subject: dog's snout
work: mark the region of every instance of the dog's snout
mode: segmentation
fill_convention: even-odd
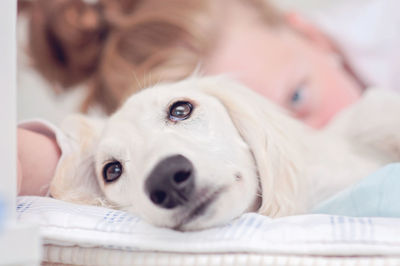
[[[188,199],[194,188],[194,171],[192,163],[185,157],[181,155],[174,155],[164,159],[157,164],[147,178],[145,184],[145,188],[146,192],[153,203],[162,208],[171,209],[179,205],[183,205]]]

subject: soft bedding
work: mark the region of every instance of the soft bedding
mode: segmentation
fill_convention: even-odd
[[[181,232],[163,228],[157,228],[126,212],[99,207],[73,204],[46,197],[18,197],[17,202],[17,217],[20,221],[40,224],[44,247],[43,260],[48,262],[69,263],[75,265],[109,265],[113,260],[118,266],[122,260],[128,264],[143,258],[151,262],[162,258],[182,262],[201,259],[196,265],[209,265],[199,262],[211,260],[225,263],[233,260],[258,261],[260,265],[292,265],[288,262],[298,261],[298,265],[304,265],[304,256],[313,255],[313,262],[318,261],[328,263],[322,258],[344,262],[354,263],[346,257],[363,256],[367,264],[379,258],[379,265],[396,265],[400,256],[400,219],[380,217],[354,217],[325,214],[314,214],[294,216],[273,219],[253,213],[248,213],[223,226],[195,232]],[[356,215],[368,214],[375,216],[398,213],[397,196],[400,164],[393,164],[382,169],[348,190],[338,195],[321,205],[319,211],[329,213],[335,212],[349,214],[356,209]],[[276,264],[276,258],[280,258],[286,263]],[[391,212],[384,212],[386,205]],[[170,265],[168,263],[156,265]],[[386,192],[391,194],[383,196]]]
[[[400,259],[395,257],[377,256],[352,257],[334,256],[319,256],[291,255],[250,253],[246,252],[232,253],[179,253],[127,251],[98,248],[66,247],[62,247],[50,245],[45,245],[44,257],[46,261],[57,262],[62,262],[69,265],[123,266],[133,265],[148,266],[189,266],[193,265],[198,266],[271,266],[334,266],[396,266],[400,264]],[[43,266],[60,266],[60,264],[55,264],[44,261]]]
[[[400,217],[400,163],[392,163],[380,169],[349,188],[348,188],[322,203],[314,209],[314,213],[322,213],[339,215],[365,217]]]

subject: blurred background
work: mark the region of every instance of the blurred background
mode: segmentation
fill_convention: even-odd
[[[31,65],[30,59],[27,52],[27,34],[28,20],[26,16],[20,14],[18,18],[17,31],[18,42],[17,65],[17,84],[18,88],[17,93],[17,116],[19,121],[36,118],[44,118],[54,123],[60,122],[65,115],[72,112],[77,112],[81,101],[84,96],[84,88],[80,87],[68,91],[60,95],[56,94],[50,87],[50,85]]]
[[[400,91],[400,76],[397,72],[400,67],[400,17],[397,13],[400,1],[394,0],[248,0],[225,2],[221,0],[168,0],[162,1],[135,0],[19,0],[18,33],[18,121],[41,118],[57,124],[69,113],[83,111],[91,115],[103,116],[116,110],[129,95],[156,82],[182,79],[194,71],[201,61],[201,70],[208,74],[217,74],[229,72],[244,76],[239,81],[287,109],[295,117],[316,128],[323,126],[338,112],[356,100],[365,89],[375,87]],[[286,40],[280,31],[259,30],[255,36],[247,34],[258,26],[249,26],[250,21],[259,21],[246,5],[255,7],[263,21],[270,25],[286,25],[280,29],[289,30],[289,42],[274,47],[273,43]],[[293,67],[304,75],[301,81],[292,81],[294,74],[283,74],[286,68]],[[230,55],[224,55],[231,48],[216,49],[226,39],[239,50]],[[225,66],[217,71],[211,67],[207,68],[207,64],[211,64],[220,57]],[[237,57],[242,60],[237,69],[230,69]],[[312,51],[316,54],[323,54],[321,61],[313,60]],[[264,43],[262,38],[272,32],[273,38]],[[279,101],[272,96],[278,91],[282,94]],[[237,39],[230,38],[232,32],[239,32]],[[332,69],[322,72],[322,64]],[[296,48],[308,46],[306,52]],[[305,70],[305,63],[314,65]],[[52,88],[43,76],[53,83]],[[32,58],[27,55],[30,46]],[[29,25],[30,17],[36,22]],[[33,56],[37,65],[33,69]],[[302,61],[301,68],[295,61]],[[285,56],[277,56],[280,50]],[[222,19],[221,12],[228,14]],[[278,13],[274,6],[283,11]],[[336,74],[334,79],[326,78]],[[252,51],[252,56],[245,52]]]
[[[50,87],[49,83],[44,80],[31,66],[29,58],[27,54],[27,35],[28,19],[23,13],[18,16],[17,34],[18,38],[18,91],[17,95],[18,117],[19,121],[35,118],[44,118],[56,124],[60,122],[67,114],[78,111],[82,100],[85,94],[84,88],[80,87],[68,91],[60,95],[54,92]],[[273,0],[274,4],[285,10],[293,9],[306,11],[310,9],[317,8],[321,5],[329,5],[330,0]],[[101,111],[92,109],[91,113],[95,115],[102,115]]]

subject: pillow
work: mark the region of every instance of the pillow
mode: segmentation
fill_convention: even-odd
[[[363,179],[357,183],[318,205],[313,211],[313,213],[331,214],[348,216],[369,217],[400,217],[400,163],[393,163],[382,168]]]

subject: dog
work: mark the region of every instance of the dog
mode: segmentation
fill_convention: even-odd
[[[69,153],[60,163],[50,187],[52,197],[73,202],[106,206],[130,212],[157,226],[166,227],[182,231],[203,229],[223,224],[246,212],[257,212],[263,215],[274,217],[307,213],[318,203],[356,182],[381,166],[400,159],[400,96],[376,90],[369,92],[354,106],[344,111],[324,130],[314,130],[291,117],[282,109],[239,83],[226,77],[191,77],[180,82],[154,85],[130,97],[117,112],[107,119],[95,119],[79,115],[71,116],[64,121],[62,128],[70,142]]]

